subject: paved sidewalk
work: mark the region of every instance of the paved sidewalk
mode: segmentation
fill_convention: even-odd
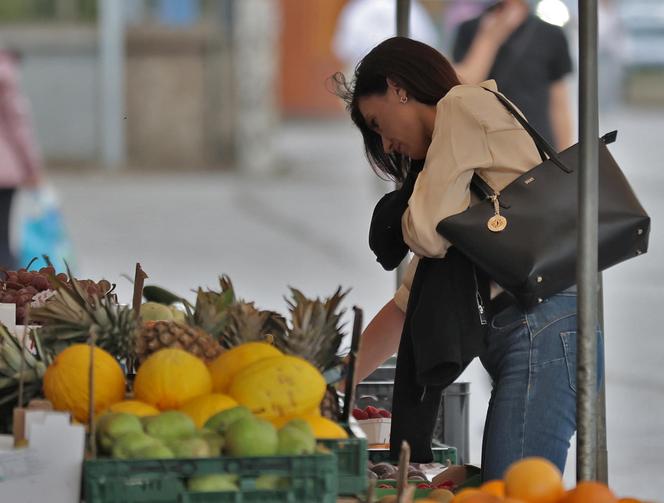
[[[253,179],[230,173],[188,174],[62,174],[52,177],[63,199],[65,211],[78,256],[80,276],[116,280],[121,299],[130,300],[131,285],[120,274],[133,274],[135,261],[140,261],[154,283],[166,286],[182,294],[199,285],[215,286],[217,274],[229,273],[241,298],[254,299],[262,307],[284,311],[288,284],[299,288],[309,295],[328,295],[339,285],[352,288],[345,306],[363,306],[367,320],[389,299],[396,280],[377,265],[367,245],[367,231],[371,210],[381,191],[364,160],[359,136],[347,122],[305,122],[288,124],[280,130],[276,175]],[[605,306],[609,452],[611,484],[618,494],[661,500],[658,479],[664,468],[664,381],[660,376],[664,341],[659,319],[664,280],[664,268],[661,261],[664,242],[657,223],[664,220],[664,172],[661,168],[659,138],[664,122],[660,111],[619,111],[605,120],[601,131],[620,128],[619,142],[611,148],[654,220],[650,253],[605,273]],[[473,365],[461,379],[472,380],[471,423],[471,461],[478,462],[488,390],[485,374],[479,365]],[[566,479],[574,480],[573,461],[566,471]]]

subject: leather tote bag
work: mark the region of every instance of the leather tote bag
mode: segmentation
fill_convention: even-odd
[[[512,294],[523,307],[528,308],[576,283],[577,244],[579,143],[558,154],[502,94],[494,93],[532,137],[544,161],[520,176],[499,193],[493,190],[475,173],[470,187],[483,199],[465,211],[442,220],[437,226],[437,231],[461,251],[496,282]],[[647,251],[650,226],[650,219],[639,202],[627,180],[605,145],[616,140],[616,131],[599,138],[599,194],[598,265],[600,271]]]

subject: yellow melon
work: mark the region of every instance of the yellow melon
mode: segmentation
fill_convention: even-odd
[[[123,412],[135,415],[139,417],[157,415],[161,412],[152,405],[136,400],[125,400],[112,405],[107,410],[107,412]]]
[[[237,406],[238,404],[234,399],[226,395],[217,393],[202,395],[194,398],[185,403],[179,410],[192,418],[198,428],[202,427],[208,419],[217,413]]]
[[[348,438],[348,434],[345,429],[335,422],[319,415],[307,415],[302,417],[311,427],[314,432],[315,437],[318,439],[343,439]]]
[[[326,389],[326,383],[320,372],[312,365],[304,359],[293,356],[279,356],[260,360],[250,365],[238,373],[232,381],[229,393],[234,399],[260,417],[270,419],[280,416],[291,416],[305,413],[318,406],[322,400]]]
[[[235,347],[223,353],[212,362],[208,367],[212,376],[213,386],[213,391],[217,393],[227,393],[231,382],[234,376],[246,367],[259,360],[271,357],[282,356],[282,353],[276,348],[268,343],[260,342],[250,342]]]
[[[303,418],[307,416],[321,416],[320,408],[315,406],[314,408],[302,414],[285,416],[276,416],[269,419],[270,422],[278,429],[284,426],[288,422],[292,419],[299,418]]]
[[[212,388],[212,382],[210,374],[204,362],[195,356],[183,350],[170,348],[158,351],[149,356],[138,369],[134,383],[134,394],[137,399],[154,406],[161,410],[177,409],[192,398],[210,393]]]
[[[65,411],[70,411],[76,420],[84,423],[88,421],[89,415],[89,388],[90,346],[83,344],[75,344],[61,352],[55,359],[44,374],[43,383],[44,394],[56,410]],[[124,374],[119,364],[112,355],[95,346],[94,351],[94,408],[93,415],[105,410],[115,403],[123,400],[125,392],[125,381]]]

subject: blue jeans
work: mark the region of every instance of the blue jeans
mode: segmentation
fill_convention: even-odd
[[[481,361],[493,380],[493,386],[484,431],[482,455],[482,476],[484,480],[501,479],[507,467],[516,460],[531,456],[540,456],[550,460],[563,472],[571,439],[576,429],[576,292],[572,289],[551,297],[528,311],[524,311],[517,306],[510,306],[494,316],[491,322],[487,343],[488,349]],[[603,337],[598,333],[598,383],[603,375]]]

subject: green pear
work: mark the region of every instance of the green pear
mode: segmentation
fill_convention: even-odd
[[[299,418],[294,418],[287,422],[282,428],[289,427],[293,427],[298,429],[302,431],[308,435],[315,438],[314,432],[309,423],[303,419]]]
[[[174,440],[168,443],[168,446],[176,457],[181,458],[205,458],[211,456],[210,448],[206,440],[198,436],[194,436],[187,438],[182,438]]]
[[[232,423],[240,419],[253,418],[253,415],[249,409],[243,406],[237,406],[220,412],[209,418],[204,425],[205,428],[215,431],[218,433],[223,435]]]
[[[135,457],[134,453],[146,447],[156,445],[160,443],[159,441],[142,432],[137,432],[135,431],[124,434],[115,440],[112,447],[112,457],[119,459],[130,459]]]
[[[263,490],[284,490],[290,488],[290,480],[288,477],[284,477],[276,475],[261,475],[255,479],[255,485],[256,489]]]
[[[285,426],[278,431],[278,449],[277,454],[282,455],[302,455],[314,453],[316,446],[316,441],[314,435],[303,430],[295,426]]]
[[[141,305],[140,314],[142,321],[152,321],[173,320],[173,314],[169,306],[155,302],[147,302]]]
[[[132,450],[132,459],[167,459],[174,458],[175,456],[172,450],[162,443],[158,442],[151,445],[146,445],[139,449]]]
[[[278,449],[279,441],[276,429],[270,422],[256,418],[244,418],[233,422],[228,428],[225,436],[226,444],[225,449],[227,453],[233,456],[245,457],[260,456],[272,456],[276,454]]]
[[[225,444],[225,440],[223,436],[219,434],[212,430],[206,428],[202,428],[202,429],[198,431],[197,436],[203,439],[207,442],[210,452],[210,457],[216,457],[221,456],[222,450]]]
[[[147,417],[143,419],[144,428],[146,433],[155,438],[168,442],[180,438],[192,436],[196,430],[195,424],[189,416],[179,411],[167,411],[155,416]]]
[[[191,477],[188,483],[188,490],[194,492],[215,492],[236,491],[240,490],[237,484],[239,476],[230,474],[210,474]]]
[[[142,425],[138,417],[127,413],[106,413],[97,420],[96,427],[96,435],[98,444],[101,450],[105,453],[110,453],[112,449],[114,441],[118,438],[127,433],[134,432],[139,432],[143,433]]]

